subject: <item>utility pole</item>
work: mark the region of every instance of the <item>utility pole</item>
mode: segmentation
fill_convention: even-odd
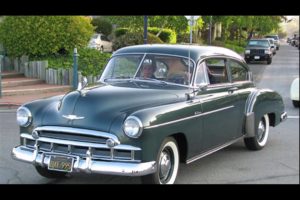
[[[210,16],[209,30],[209,45],[211,45],[212,37],[212,16]]]
[[[148,22],[148,16],[145,15],[144,18],[144,44],[145,44],[149,43],[147,41],[147,34],[148,30],[147,32]]]
[[[73,61],[74,61],[73,64],[73,88],[76,89],[78,84],[78,58],[79,54],[77,52],[77,48],[74,48]]]

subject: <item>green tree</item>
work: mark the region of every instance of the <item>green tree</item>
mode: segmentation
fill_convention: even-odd
[[[92,23],[94,27],[95,25],[95,31],[98,33],[103,33],[105,35],[110,35],[112,31],[112,25],[110,21],[104,17],[95,17],[97,18],[93,18]]]
[[[89,17],[77,16],[9,16],[4,18],[0,26],[0,41],[6,48],[8,55],[14,56],[29,55],[38,55],[63,54],[70,52],[75,48],[86,47],[89,40],[94,31]]]

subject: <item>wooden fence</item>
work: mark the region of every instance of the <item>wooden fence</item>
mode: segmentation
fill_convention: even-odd
[[[16,58],[12,60],[8,58],[4,58],[4,70],[9,71],[13,70],[14,71],[24,73],[25,77],[32,78],[37,78],[43,80],[47,83],[49,84],[62,85],[72,85],[73,83],[73,68],[68,69],[64,69],[60,68],[56,69],[48,68],[48,62],[47,60],[43,61],[28,61],[28,57],[27,56],[23,56],[20,58]],[[87,77],[89,85],[90,84],[94,84],[100,77],[101,76],[94,77],[96,76],[89,76]],[[78,79],[79,83],[82,79],[82,76],[80,71],[78,71]]]

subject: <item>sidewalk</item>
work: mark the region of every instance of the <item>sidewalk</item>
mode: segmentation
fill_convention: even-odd
[[[46,98],[58,95],[62,95],[66,93],[67,92],[53,92],[49,93],[34,94],[26,95],[22,95],[8,96],[4,96],[0,97],[0,110],[7,109],[15,109],[22,105],[23,104],[34,100]]]

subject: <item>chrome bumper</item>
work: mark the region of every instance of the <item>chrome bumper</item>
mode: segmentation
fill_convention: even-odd
[[[281,114],[280,121],[282,122],[286,120],[287,118],[287,112],[285,112]]]
[[[141,176],[153,173],[156,171],[156,162],[154,161],[142,163],[134,163],[102,161],[98,160],[93,160],[89,158],[84,159],[77,156],[68,155],[64,154],[46,153],[39,152],[35,150],[28,148],[24,146],[18,146],[12,149],[12,156],[14,159],[46,167],[49,165],[50,159],[50,155],[62,155],[72,157],[74,157],[74,164],[72,170],[75,172],[79,172],[94,173],[115,175],[132,176]]]

